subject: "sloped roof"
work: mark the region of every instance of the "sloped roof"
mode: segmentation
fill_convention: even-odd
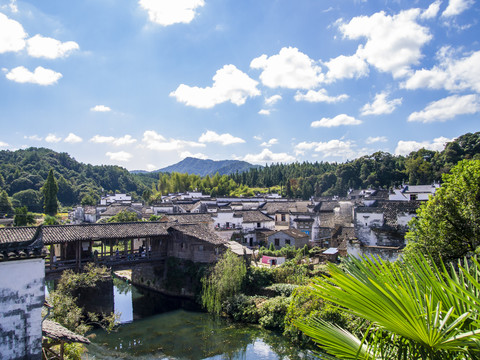
[[[42,331],[43,335],[51,339],[59,341],[64,341],[68,343],[79,343],[90,344],[90,341],[85,337],[75,333],[69,330],[56,322],[47,319],[42,322]]]
[[[231,251],[237,255],[242,256],[245,254],[248,255],[252,255],[253,253],[254,252],[250,249],[242,245],[235,241],[227,241],[227,243],[225,244]]]
[[[304,213],[308,212],[309,205],[311,205],[310,201],[277,201],[279,202],[271,201],[265,203],[261,209],[268,214],[274,214],[278,212],[304,212]]]
[[[169,227],[169,231],[177,231],[185,235],[197,238],[198,239],[216,245],[224,244],[227,241],[220,237],[205,224],[180,224],[178,225],[174,225]]]
[[[270,221],[274,221],[274,220],[260,211],[256,210],[248,210],[246,211],[237,211],[236,210],[235,215],[241,215],[243,218],[243,223],[253,223]]]
[[[274,233],[278,233],[282,232],[295,239],[301,239],[307,237],[307,238],[310,236],[305,233],[297,229],[293,228],[289,229],[286,229],[277,231]]]
[[[164,220],[170,222],[185,223],[206,223],[213,222],[212,215],[209,213],[186,213],[182,214],[166,214],[162,219],[166,219]]]

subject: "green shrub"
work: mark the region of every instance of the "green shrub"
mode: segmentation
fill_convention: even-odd
[[[244,294],[239,294],[231,297],[224,302],[223,308],[226,314],[230,317],[236,322],[254,323],[258,323],[259,317],[259,313],[254,300],[254,297],[245,296]]]
[[[283,331],[285,324],[285,317],[290,301],[290,297],[279,296],[274,298],[269,299],[264,302],[259,310],[259,324],[266,329],[279,330]]]
[[[262,288],[266,287],[272,284],[274,280],[273,270],[269,268],[262,267],[258,267],[250,266],[247,270],[244,287],[246,294],[254,294],[258,290]]]
[[[300,286],[293,284],[288,284],[278,283],[267,287],[264,289],[271,291],[277,296],[281,296],[288,297],[292,295],[292,293]]]

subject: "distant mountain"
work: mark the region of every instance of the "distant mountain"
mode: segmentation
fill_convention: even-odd
[[[208,160],[204,160],[192,157],[188,157],[177,163],[161,169],[155,172],[167,172],[169,173],[174,172],[194,174],[199,176],[214,175],[218,172],[221,175],[227,175],[232,174],[238,171],[240,173],[247,171],[252,168],[260,168],[263,166],[257,165],[253,165],[245,161],[233,160],[225,160],[217,161],[206,159]]]

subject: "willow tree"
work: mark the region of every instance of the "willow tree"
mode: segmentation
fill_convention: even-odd
[[[52,168],[49,173],[46,181],[41,190],[44,198],[44,208],[45,214],[52,216],[56,215],[58,211],[58,201],[57,197],[58,189],[58,185],[56,181],[53,172]]]

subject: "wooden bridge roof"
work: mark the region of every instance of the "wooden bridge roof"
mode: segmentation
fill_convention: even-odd
[[[43,226],[42,231],[43,243],[46,245],[56,243],[61,243],[82,240],[121,239],[126,239],[142,237],[148,237],[168,235],[167,229],[170,225],[168,223],[152,222],[132,222],[128,223],[87,224],[75,225],[61,225]],[[12,228],[0,228],[0,243],[7,243],[26,242],[34,238],[37,227],[14,227]]]

